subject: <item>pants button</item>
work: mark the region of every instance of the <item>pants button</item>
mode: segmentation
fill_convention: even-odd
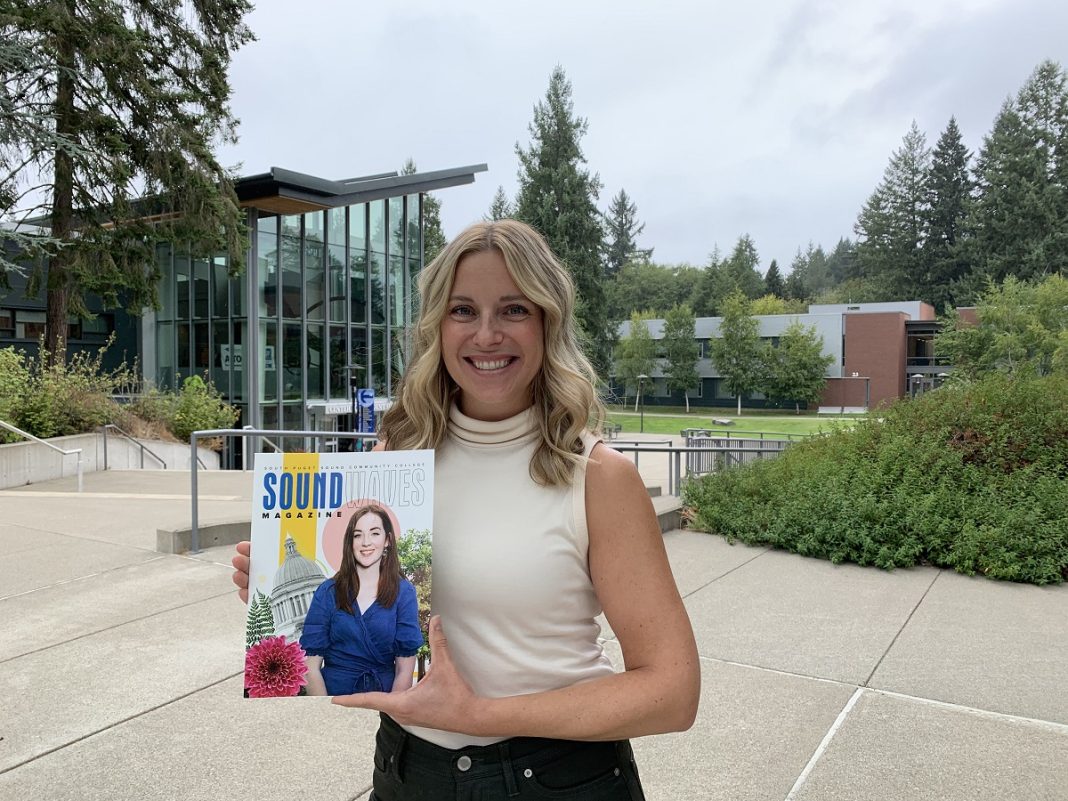
[[[462,755],[457,759],[456,766],[459,771],[464,772],[468,771],[472,765],[472,761],[470,757],[466,755]]]

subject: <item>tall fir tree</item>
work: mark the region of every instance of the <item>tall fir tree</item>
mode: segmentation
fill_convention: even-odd
[[[609,321],[604,291],[601,252],[603,237],[601,217],[596,205],[600,188],[599,177],[586,169],[580,141],[587,129],[586,119],[574,115],[571,85],[561,67],[557,66],[552,73],[545,99],[535,104],[533,120],[529,127],[531,141],[529,147],[515,146],[520,162],[515,216],[540,231],[570,271],[575,281],[578,299],[576,314],[585,338],[586,349],[597,372],[602,376],[608,375],[615,332]]]
[[[4,126],[17,126],[19,158],[9,181],[0,175],[0,184],[28,188],[6,198],[11,207],[23,200],[25,215],[46,217],[52,237],[64,244],[30,274],[29,291],[46,290],[46,343],[51,359],[64,359],[69,316],[88,316],[84,295],[95,292],[110,306],[118,305],[120,292],[127,307],[136,310],[154,303],[160,275],[154,259],[154,244],[163,239],[188,245],[195,255],[227,251],[234,272],[242,267],[246,232],[230,174],[217,160],[212,149],[217,142],[236,140],[227,72],[233,52],[255,37],[243,21],[252,6],[248,0],[201,0],[193,4],[161,3],[150,0],[59,0],[8,4],[0,20],[0,41],[22,43],[35,57],[0,76],[6,92],[18,101],[5,110]]]
[[[638,222],[636,205],[627,194],[623,188],[611,201],[608,212],[605,217],[605,272],[610,277],[614,277],[626,263],[633,261],[650,261],[653,249],[642,249],[638,247],[637,239],[644,230],[645,225]]]
[[[764,277],[765,292],[780,298],[785,298],[785,285],[777,264],[777,260],[772,259],[767,272]]]
[[[726,274],[735,287],[751,300],[761,296],[765,293],[765,287],[764,280],[759,270],[759,255],[754,242],[749,234],[742,234],[736,243],[734,248],[724,264]]]
[[[981,278],[1000,281],[1010,274],[1025,280],[1068,269],[1068,82],[1064,69],[1049,60],[1039,65],[1014,100],[1005,101],[990,133],[985,137],[976,162],[977,196],[967,223],[971,239],[968,254],[977,265]]]
[[[514,217],[515,209],[509,200],[503,186],[499,185],[495,193],[488,213],[485,219],[489,221],[495,221]]]
[[[952,305],[961,280],[968,271],[969,265],[962,252],[961,241],[974,187],[969,168],[971,155],[965,146],[955,118],[951,117],[933,152],[928,183],[928,196],[926,230],[923,259],[927,269],[920,295],[941,310]]]
[[[422,204],[423,230],[423,252],[424,264],[429,264],[448,243],[442,227],[440,215],[441,209],[441,204],[439,200],[429,193],[424,193]],[[401,175],[410,175],[417,173],[417,167],[414,160],[409,156],[401,170]]]
[[[737,411],[740,416],[742,397],[759,389],[763,381],[763,358],[758,322],[751,316],[749,299],[739,290],[735,290],[723,302],[723,317],[720,325],[719,336],[710,340],[710,356],[727,391],[737,397]]]
[[[665,359],[663,369],[666,379],[667,387],[670,392],[683,392],[687,414],[690,410],[688,391],[698,387],[701,380],[696,369],[696,364],[699,357],[699,347],[695,337],[696,319],[692,310],[688,305],[676,305],[665,315],[662,336]]]
[[[926,234],[928,192],[927,187],[931,156],[925,136],[913,122],[900,147],[893,152],[880,183],[869,198],[859,215],[854,229],[858,236],[857,257],[860,275],[881,285],[889,297],[913,296],[916,284],[922,285],[926,269],[923,259],[923,246]]]

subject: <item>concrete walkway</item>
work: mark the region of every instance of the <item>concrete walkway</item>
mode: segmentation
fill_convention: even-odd
[[[635,745],[649,798],[773,801],[975,801],[999,799],[1066,801],[1068,791],[1068,586],[1043,588],[994,582],[926,568],[889,573],[738,545],[699,533],[676,531],[664,536],[676,578],[695,627],[704,672],[703,695],[697,724],[687,733],[640,739]],[[156,529],[189,524],[188,473],[162,472],[87,474],[85,494],[76,495],[69,479],[0,493],[0,799],[314,799],[344,801],[367,798],[376,717],[313,699],[250,701],[241,698],[244,610],[231,589],[228,546],[185,557],[154,552]],[[201,519],[207,523],[248,512],[250,474],[212,473],[202,477]],[[620,667],[620,651],[607,630],[607,648]]]

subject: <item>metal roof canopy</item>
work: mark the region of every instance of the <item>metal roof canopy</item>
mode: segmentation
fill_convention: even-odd
[[[248,206],[274,213],[295,213],[347,206],[384,198],[433,191],[439,189],[473,183],[475,174],[489,170],[485,163],[448,169],[404,175],[385,173],[338,181],[321,178],[273,166],[270,172],[241,178],[235,182],[235,189],[242,206]]]

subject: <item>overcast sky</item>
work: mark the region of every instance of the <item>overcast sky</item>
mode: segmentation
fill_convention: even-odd
[[[224,151],[224,161],[251,175],[277,166],[335,179],[399,169],[409,155],[423,171],[487,162],[473,185],[439,191],[447,237],[486,213],[498,184],[513,198],[517,184],[516,141],[527,145],[534,104],[544,96],[553,66],[562,65],[572,84],[575,111],[589,121],[583,148],[590,170],[600,174],[602,211],[621,187],[634,199],[646,228],[639,244],[653,248],[656,262],[704,264],[715,245],[727,253],[742,232],[754,237],[764,271],[774,257],[784,269],[809,240],[831,248],[842,236],[852,236],[853,221],[914,118],[933,146],[952,114],[956,116],[968,146],[976,151],[1001,105],[1046,57],[1068,66],[1068,4],[1060,0],[885,0],[858,3],[778,0],[738,3],[656,0],[501,2],[470,1],[386,3],[262,0],[248,21],[259,39],[237,54],[231,73],[240,142]]]

